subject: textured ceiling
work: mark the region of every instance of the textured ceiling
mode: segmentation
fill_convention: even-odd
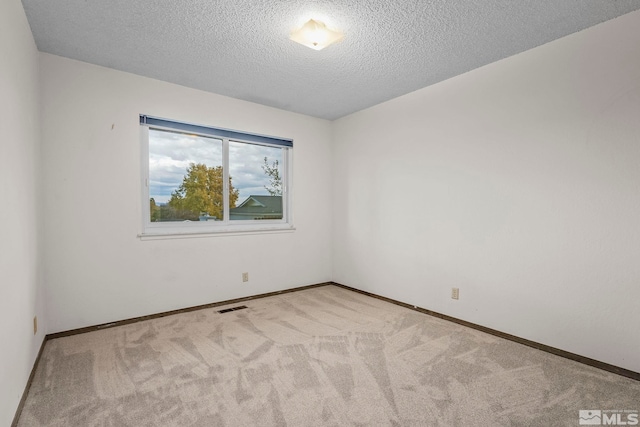
[[[529,49],[640,8],[639,0],[239,0],[22,0],[39,51],[45,52],[321,118],[334,119]],[[315,51],[289,40],[288,35],[312,17],[346,33],[342,41],[321,51]]]

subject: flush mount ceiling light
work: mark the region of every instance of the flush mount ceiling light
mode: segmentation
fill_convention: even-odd
[[[342,33],[328,29],[324,23],[310,19],[303,27],[291,34],[290,39],[303,45],[311,48],[315,50],[320,50],[342,39],[343,35]]]

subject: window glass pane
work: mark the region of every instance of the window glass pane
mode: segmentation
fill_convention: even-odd
[[[282,192],[283,188],[282,174],[284,148],[229,141],[229,168],[234,188],[234,193],[230,195],[230,220],[279,220],[283,218]]]
[[[213,138],[155,129],[149,129],[149,176],[150,222],[161,222],[210,221],[223,219],[223,185],[222,140]]]

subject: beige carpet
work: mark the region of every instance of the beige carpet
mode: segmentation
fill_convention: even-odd
[[[335,286],[326,286],[244,302],[249,308],[219,315],[216,307],[54,340],[47,342],[18,426],[484,426],[578,426],[580,410],[640,410],[640,382],[631,380]]]

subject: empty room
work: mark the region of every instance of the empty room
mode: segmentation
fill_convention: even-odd
[[[3,0],[0,4],[0,195],[5,205],[0,211],[0,426],[520,426],[639,425],[640,396],[640,2],[636,0],[346,1],[181,1]]]

